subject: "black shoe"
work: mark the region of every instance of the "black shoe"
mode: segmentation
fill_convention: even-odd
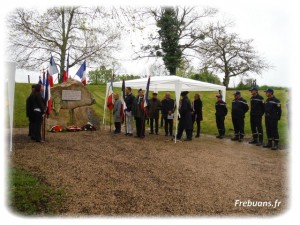
[[[128,133],[127,136],[133,136],[133,134],[132,133]]]
[[[197,138],[198,138],[201,136],[199,135],[194,136]]]
[[[238,142],[243,142],[243,138],[239,138],[241,139],[238,139]]]
[[[137,135],[133,137],[137,138],[141,138],[140,137],[139,135]]]
[[[155,134],[152,132],[148,133],[151,134]]]
[[[192,139],[191,138],[188,138],[184,139],[184,141],[192,141]]]
[[[165,136],[169,136],[168,135],[166,132]]]
[[[259,142],[255,139],[253,139],[247,143],[251,144],[257,144]]]
[[[274,150],[278,150],[278,141],[274,141],[274,144],[273,144],[271,149]]]
[[[240,139],[236,136],[233,138],[230,139],[233,141],[238,141]]]
[[[265,145],[263,145],[263,148],[272,148],[272,141],[267,141],[269,142]]]
[[[262,146],[264,144],[261,142],[259,142],[255,145],[258,146]]]
[[[129,133],[125,133],[125,134],[127,137]]]
[[[154,133],[157,135],[158,135],[158,133]]]

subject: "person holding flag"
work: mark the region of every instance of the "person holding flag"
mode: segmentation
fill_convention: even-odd
[[[122,103],[120,99],[119,101],[119,95],[118,93],[114,93],[114,99],[115,101],[113,111],[113,115],[115,127],[115,129],[114,133],[117,134],[121,133],[121,129],[122,115]]]
[[[125,122],[126,132],[125,136],[132,136],[133,131],[132,124],[132,113],[133,105],[135,101],[135,97],[132,93],[131,91],[132,91],[131,87],[126,87],[125,92],[125,101],[126,105],[125,114],[125,118],[126,124]]]
[[[81,81],[85,87],[86,85],[86,61],[84,61],[82,65],[81,65],[79,69],[76,73],[77,76],[81,78]]]
[[[144,138],[145,136],[145,120],[146,114],[144,104],[144,93],[142,89],[139,89],[138,91],[138,95],[134,102],[132,110],[136,123],[136,136],[134,137],[140,138]]]

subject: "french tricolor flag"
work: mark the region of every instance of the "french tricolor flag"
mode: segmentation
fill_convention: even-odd
[[[85,85],[83,86],[86,86],[86,62],[85,60],[79,69],[76,74],[77,75],[81,78],[81,82]]]
[[[109,88],[108,92],[107,107],[108,107],[110,111],[112,111],[114,107],[114,102],[113,93],[114,95],[113,88],[113,79],[115,78],[112,78]]]
[[[49,79],[49,83],[50,87],[53,87],[54,83],[53,82],[53,75],[59,72],[57,68],[56,64],[52,55],[51,54],[50,61],[48,70],[49,74],[48,79]]]
[[[50,82],[50,78],[49,80],[50,76],[49,71],[47,71],[47,78],[45,83],[44,94],[45,101],[46,105],[46,112],[47,116],[50,115],[51,111],[52,111],[52,102],[51,95]]]

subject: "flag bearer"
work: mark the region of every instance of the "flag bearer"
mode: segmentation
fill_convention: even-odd
[[[115,93],[114,94],[114,98],[115,102],[114,100],[113,117],[114,119],[115,129],[114,133],[117,134],[121,133],[121,129],[122,115],[122,103],[120,99],[119,98],[119,94]]]
[[[126,108],[125,112],[126,120],[126,136],[132,136],[133,131],[132,124],[132,110],[135,98],[135,96],[133,96],[131,87],[126,87],[125,91],[126,93],[125,98]]]

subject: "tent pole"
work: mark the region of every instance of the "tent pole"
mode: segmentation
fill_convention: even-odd
[[[106,107],[107,102],[108,88],[108,84],[106,84],[106,95],[104,101],[105,101],[104,104],[104,111],[103,120],[104,128],[106,131],[106,109],[107,105]]]

